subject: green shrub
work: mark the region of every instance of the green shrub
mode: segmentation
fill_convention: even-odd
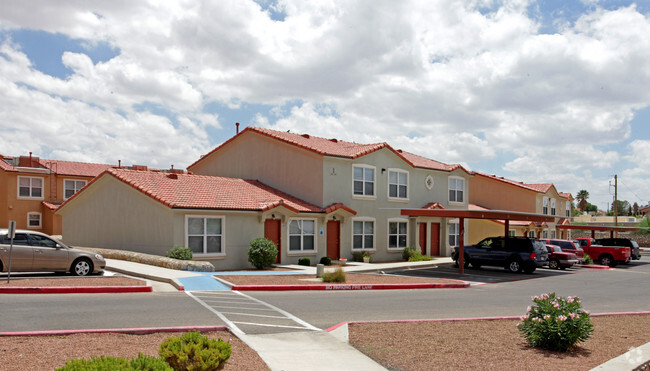
[[[332,262],[331,258],[325,256],[321,258],[319,264],[322,264],[328,266],[332,264]]]
[[[420,251],[412,247],[406,247],[408,248],[404,248],[402,252],[402,259],[405,261],[410,261],[410,260],[415,254],[421,255]]]
[[[640,222],[638,226],[641,227],[641,231],[639,233],[643,234],[647,234],[650,233],[650,217],[644,217]]]
[[[184,260],[192,260],[193,256],[192,252],[189,248],[185,247],[178,246],[173,248],[167,252],[166,257],[175,259]]]
[[[340,268],[337,269],[333,272],[327,272],[323,273],[322,280],[323,282],[327,282],[342,283],[346,282],[346,277],[344,272],[342,268],[338,267]]]
[[[248,261],[255,267],[259,269],[272,265],[276,261],[277,253],[277,247],[274,242],[264,238],[258,238],[250,241],[250,246],[248,252]]]
[[[167,338],[160,346],[159,351],[160,357],[167,361],[175,370],[215,370],[222,364],[227,361],[231,354],[231,347],[230,343],[219,338],[218,340],[210,339],[196,331],[191,331],[179,336]]]
[[[570,297],[565,298],[556,296],[554,292],[533,297],[534,306],[528,307],[527,313],[521,317],[521,322],[517,324],[519,331],[531,346],[554,351],[566,351],[579,342],[583,342],[591,336],[593,329],[589,313],[582,310],[579,297]]]
[[[56,369],[58,371],[104,371],[123,370],[127,371],[135,370],[158,371],[170,371],[174,369],[164,360],[156,357],[146,355],[139,353],[137,358],[130,360],[124,358],[107,356],[93,357],[89,360],[85,359],[76,359],[67,361],[64,366]]]
[[[584,254],[585,265],[586,264],[590,265],[594,264],[594,262],[592,258],[587,254]]]
[[[306,257],[302,257],[304,258],[299,258],[298,263],[299,265],[306,266],[310,266],[310,258]]]
[[[422,254],[418,252],[417,254],[413,256],[408,259],[409,262],[422,261],[428,261],[435,260],[431,257],[426,255],[420,255]]]
[[[364,252],[357,251],[352,253],[352,257],[353,261],[358,262],[363,262],[363,260]]]

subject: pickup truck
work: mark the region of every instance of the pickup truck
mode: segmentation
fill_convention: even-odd
[[[595,244],[606,246],[625,246],[631,249],[630,253],[631,253],[630,260],[640,260],[641,256],[639,246],[637,242],[626,238],[602,238],[595,240]]]
[[[587,254],[595,261],[602,265],[613,267],[620,263],[627,263],[630,261],[631,253],[630,248],[626,246],[605,246],[596,244],[596,240],[589,238],[578,238],[577,240],[585,252]]]
[[[523,271],[526,273],[531,273],[535,271],[537,267],[541,267],[548,264],[548,253],[544,244],[540,241],[526,237],[489,237],[484,239],[475,245],[464,246],[464,266],[467,267],[471,263],[472,267],[479,269],[482,265],[502,267],[511,272],[515,273]],[[459,248],[455,247],[452,251],[452,258],[458,266],[459,260]]]

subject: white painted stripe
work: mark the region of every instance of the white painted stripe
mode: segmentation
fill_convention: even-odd
[[[245,335],[245,333],[240,329],[231,321],[226,318],[226,317],[216,310],[205,303],[201,300],[197,298],[190,292],[185,291],[186,294],[191,297],[198,302],[203,306],[209,310],[217,315],[228,327],[236,336]]]
[[[274,316],[255,314],[246,313],[230,312],[222,312],[220,313],[226,314],[239,315],[246,316],[250,316],[266,318],[286,319],[288,319],[286,317],[282,316]]]
[[[305,329],[312,330],[314,329],[298,326],[287,326],[281,325],[263,324],[259,323],[239,322],[233,322],[242,325],[260,326],[265,327],[284,328],[301,329]],[[320,329],[316,329],[316,331],[320,331]]]
[[[216,305],[212,304],[212,307],[217,308],[236,309],[244,310],[261,311],[274,311],[273,309],[263,308],[249,308],[238,306],[234,306]]]
[[[320,331],[322,330],[310,324],[291,314],[281,309],[274,306],[252,297],[242,293],[243,292],[236,291],[236,294],[246,297],[261,304],[265,305],[275,310],[294,321],[304,326],[309,329],[316,331]]]
[[[216,303],[236,304],[243,304],[256,305],[258,304],[253,302],[247,301],[240,301],[242,300],[235,301],[235,299],[231,300],[213,299],[208,299],[200,298],[203,300],[207,302]]]

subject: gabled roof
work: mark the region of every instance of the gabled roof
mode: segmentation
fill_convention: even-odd
[[[188,166],[189,171],[194,166],[232,141],[245,133],[252,132],[266,136],[282,142],[288,144],[313,152],[322,156],[328,156],[344,158],[355,159],[379,150],[385,148],[393,152],[399,157],[413,167],[451,172],[457,169],[461,169],[468,173],[462,166],[457,164],[449,165],[400,150],[396,150],[386,143],[362,144],[335,139],[330,139],[314,136],[307,134],[300,134],[255,127],[247,127],[235,136],[231,138],[192,164]]]
[[[551,188],[555,189],[555,187],[552,183],[532,184],[525,183],[518,181],[516,181],[502,177],[478,172],[472,172],[472,175],[477,176],[475,175],[481,176],[505,183],[513,185],[521,188],[539,193],[547,193]],[[561,197],[569,199],[572,197],[570,193],[559,193],[556,189],[556,193]]]
[[[54,160],[41,159],[40,164],[45,167],[50,169],[53,172],[59,175],[94,177],[100,174],[106,170],[115,167],[114,165],[101,164]]]
[[[165,173],[154,171],[144,171],[120,169],[109,169],[86,186],[87,188],[100,179],[109,176],[114,178],[132,187],[155,200],[171,208],[264,211],[279,206],[283,206],[295,212],[323,212],[320,208],[275,189],[255,180],[186,174]],[[64,203],[63,207],[84,191],[77,193]]]

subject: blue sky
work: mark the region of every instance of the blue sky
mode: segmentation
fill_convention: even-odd
[[[386,141],[393,146],[437,160],[530,183],[554,183],[559,191],[574,193],[587,188],[591,202],[604,209],[613,198],[610,182],[618,174],[620,198],[641,204],[649,203],[650,155],[650,73],[646,66],[650,56],[650,1],[578,0],[574,1],[480,0],[465,2],[441,0],[425,4],[417,1],[241,1],[229,3],[208,1],[166,2],[155,6],[145,2],[60,1],[56,2],[8,0],[0,10],[0,153],[13,156],[31,152],[43,158],[109,163],[144,164],[161,168],[183,168],[234,134],[234,122],[367,143]]]

